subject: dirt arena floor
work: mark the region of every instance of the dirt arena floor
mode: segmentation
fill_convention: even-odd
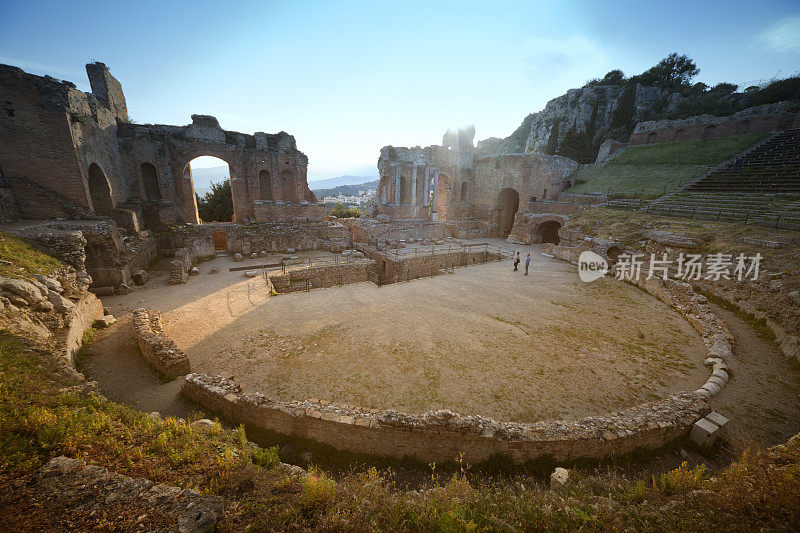
[[[455,273],[382,287],[367,283],[269,297],[262,277],[250,279],[227,268],[242,265],[225,256],[200,265],[201,275],[191,277],[185,286],[166,285],[166,272],[156,270],[146,288],[127,295],[102,298],[121,321],[99,338],[86,365],[110,395],[165,414],[180,414],[189,408],[176,399],[178,383],[158,385],[141,367],[127,314],[141,306],[163,312],[166,331],[190,357],[193,371],[232,376],[250,390],[283,400],[315,398],[370,407],[420,413],[432,409],[446,408],[464,414],[480,414],[504,420],[529,421],[558,418],[574,418],[616,410],[701,385],[709,373],[702,365],[705,352],[701,339],[677,312],[637,288],[607,278],[588,284],[581,282],[572,266],[539,256],[538,247],[518,247],[523,253],[532,252],[531,275],[513,271],[510,261],[455,269]],[[213,266],[220,268],[220,274],[208,274]]]

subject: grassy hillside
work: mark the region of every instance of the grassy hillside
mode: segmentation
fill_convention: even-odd
[[[61,265],[59,261],[38,251],[25,241],[9,233],[0,231],[0,276],[13,277],[23,277],[36,274],[47,275],[51,274]]]
[[[714,167],[760,141],[766,136],[762,134],[754,134],[693,141],[634,146],[629,147],[603,167],[592,165],[581,165],[573,176],[574,186],[567,192],[607,192],[625,194],[640,194],[653,197],[662,195],[684,183],[704,174]]]

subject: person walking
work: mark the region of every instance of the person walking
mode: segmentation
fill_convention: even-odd
[[[514,263],[514,271],[518,271],[518,265],[520,262],[520,254],[517,250],[517,252],[515,252],[513,263]]]
[[[530,253],[528,253],[526,258],[525,265],[525,275],[528,275],[529,266],[531,261]]]

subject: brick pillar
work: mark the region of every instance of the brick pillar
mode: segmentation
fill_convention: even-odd
[[[439,176],[439,172],[440,171],[436,170],[434,175],[433,184],[433,198],[432,203],[433,201],[432,212],[432,220],[437,220],[438,215],[437,211],[438,191]]]
[[[401,197],[401,178],[400,180],[401,173],[401,169],[399,164],[395,168],[395,198],[394,204],[399,206]]]
[[[416,205],[416,192],[417,170],[417,165],[415,161],[412,174],[411,193],[411,204]]]

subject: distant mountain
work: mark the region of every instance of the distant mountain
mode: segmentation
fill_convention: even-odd
[[[227,165],[226,166],[203,168],[198,168],[192,169],[192,175],[195,191],[201,198],[205,193],[210,192],[210,182],[220,183],[229,178],[229,169]]]
[[[376,190],[379,184],[379,180],[375,180],[353,185],[341,185],[336,187],[323,189],[315,189],[314,192],[316,197],[320,201],[326,196],[336,196],[340,193],[346,196],[356,196],[360,190]]]
[[[318,180],[308,182],[309,188],[313,191],[324,189],[329,189],[344,185],[359,185],[368,182],[377,178],[376,176],[361,176],[345,175],[337,177]]]

